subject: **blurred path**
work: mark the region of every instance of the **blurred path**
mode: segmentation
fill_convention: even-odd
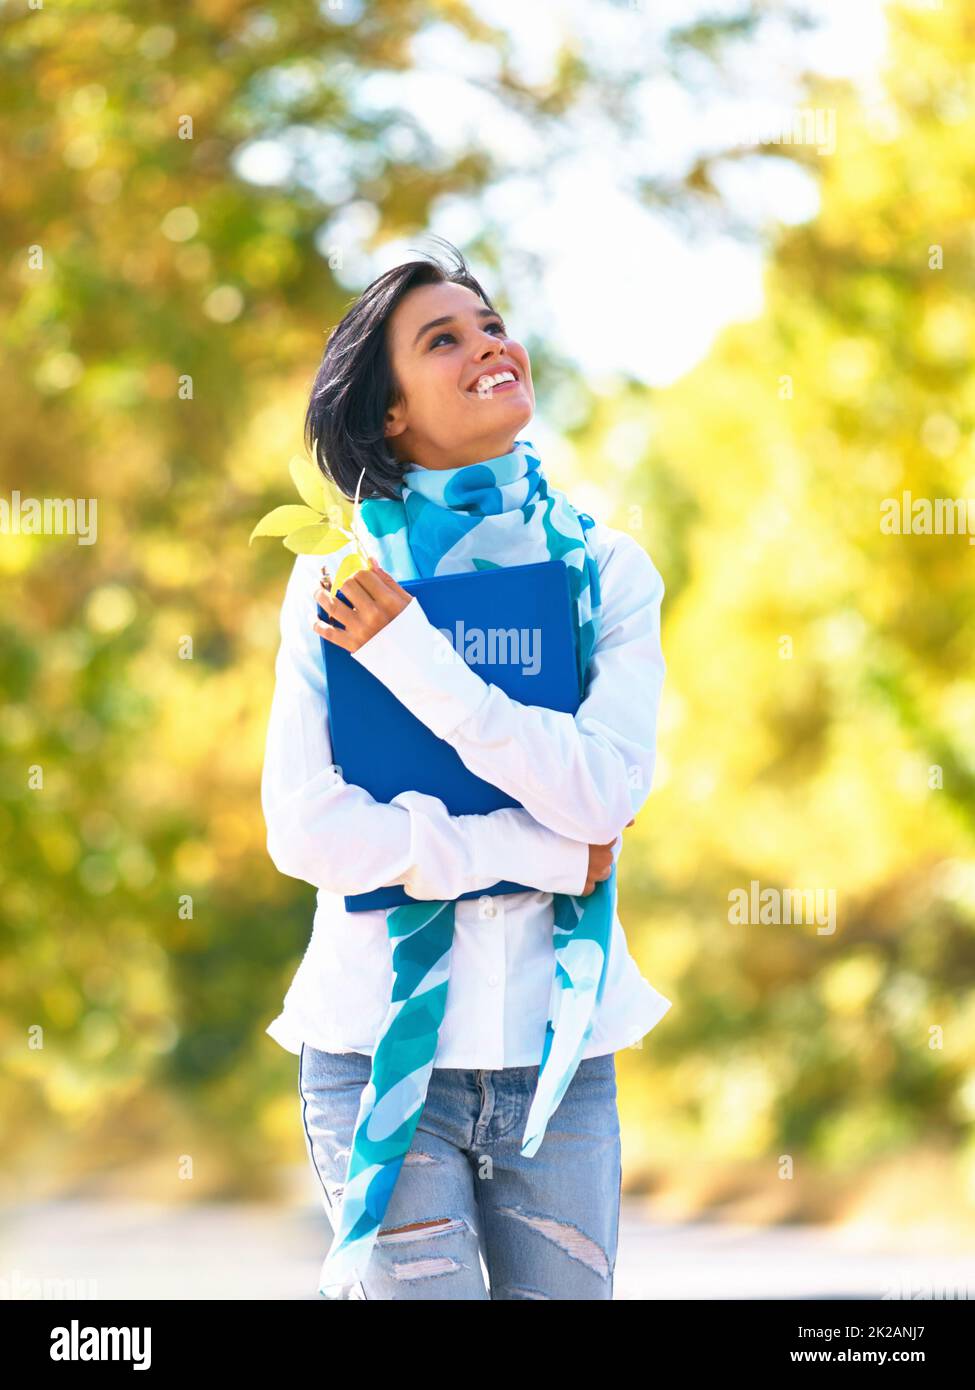
[[[47,1201],[4,1213],[0,1258],[0,1298],[25,1297],[25,1280],[51,1280],[49,1296],[137,1299],[319,1299],[314,1287],[329,1236],[325,1215],[310,1184],[306,1190],[302,1173],[295,1201],[278,1205],[216,1204],[177,1207],[100,1199]],[[808,1227],[766,1229],[710,1223],[664,1224],[648,1219],[641,1202],[624,1200],[615,1286],[616,1299],[945,1298],[975,1298],[975,1255],[914,1250],[906,1236],[882,1249],[848,1232]],[[65,1280],[79,1281],[59,1294]]]

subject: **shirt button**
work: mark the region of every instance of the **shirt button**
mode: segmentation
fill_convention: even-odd
[[[491,974],[488,978],[488,984],[493,987],[498,985],[499,981],[499,977],[495,974]]]

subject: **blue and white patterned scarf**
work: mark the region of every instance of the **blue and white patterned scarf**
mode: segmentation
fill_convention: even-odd
[[[517,441],[511,453],[484,462],[440,471],[412,465],[405,472],[400,499],[368,499],[359,508],[379,563],[399,581],[561,558],[568,568],[573,606],[580,699],[585,697],[589,660],[598,636],[601,603],[598,567],[585,537],[594,520],[576,511],[561,492],[549,488],[538,457],[529,441]],[[370,1078],[361,1095],[337,1228],[320,1276],[319,1293],[339,1298],[366,1268],[397,1178],[424,1108],[446,1004],[455,916],[455,901],[417,901],[387,910],[387,920],[394,976],[390,1004],[375,1044]],[[594,1011],[603,993],[616,901],[616,869],[587,896],[554,895],[554,975],[537,1085],[527,1119],[521,1155],[532,1157],[542,1142],[547,1124],[568,1087],[592,1032]]]

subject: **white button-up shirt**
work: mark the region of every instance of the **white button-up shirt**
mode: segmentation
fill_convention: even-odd
[[[597,522],[588,533],[600,570],[602,617],[586,695],[575,715],[520,703],[471,669],[414,600],[353,654],[421,721],[452,746],[469,769],[522,803],[487,814],[451,816],[439,798],[409,790],[382,804],[359,786],[345,782],[331,755],[321,640],[311,627],[322,557],[297,556],[281,609],[281,638],[261,786],[269,855],[280,871],[318,887],[312,937],[278,1015],[265,1031],[288,1050],[299,1054],[302,1042],[321,1050],[371,1053],[392,995],[391,951],[384,910],[348,913],[342,897],[400,883],[415,899],[447,899],[506,880],[527,885],[527,891],[457,900],[447,1000],[435,1066],[492,1069],[539,1064],[554,975],[553,893],[580,894],[586,883],[590,845],[611,843],[618,862],[623,829],[649,796],[654,768],[657,714],[665,668],[660,639],[661,575],[632,536]],[[615,913],[605,989],[583,1057],[598,1056],[634,1044],[662,1018],[672,1004],[641,976]]]

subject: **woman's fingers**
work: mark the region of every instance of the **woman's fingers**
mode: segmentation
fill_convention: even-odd
[[[401,600],[408,599],[412,597],[373,557],[370,557],[370,572],[378,575],[391,590],[399,596]]]
[[[348,636],[350,628],[354,629],[357,617],[356,610],[341,602],[331,591],[331,580],[327,575],[323,567],[322,583],[313,592],[313,599],[329,616],[342,623],[342,628],[338,628],[332,623],[326,623],[319,619],[316,611],[312,618],[311,626],[318,635],[350,651],[354,650],[358,643],[352,645]]]
[[[376,608],[387,620],[399,612],[403,605],[380,576],[369,570],[358,570],[343,586],[343,592],[350,600],[356,609],[362,608],[369,614]],[[403,594],[408,599],[409,595]]]
[[[358,649],[359,644],[345,632],[333,626],[317,623],[312,625],[318,634],[327,641],[342,648],[351,653]]]
[[[323,624],[315,617],[312,622],[313,629],[320,635],[354,653],[393,620],[412,599],[412,595],[400,589],[385,571],[369,568],[358,571],[341,585],[341,597],[345,601],[340,607],[338,596],[331,593],[322,583],[315,589],[313,597],[322,609],[332,618],[342,624],[343,631],[336,631],[334,624]]]
[[[363,591],[382,607],[386,607],[390,592],[398,596],[401,603],[393,605],[393,611],[400,611],[404,601],[409,600],[412,596],[398,584],[393,577],[370,556],[369,561],[369,568],[360,570],[342,585],[342,593],[351,598],[349,591],[350,585],[355,590]],[[331,588],[331,581],[323,567],[322,586]]]

